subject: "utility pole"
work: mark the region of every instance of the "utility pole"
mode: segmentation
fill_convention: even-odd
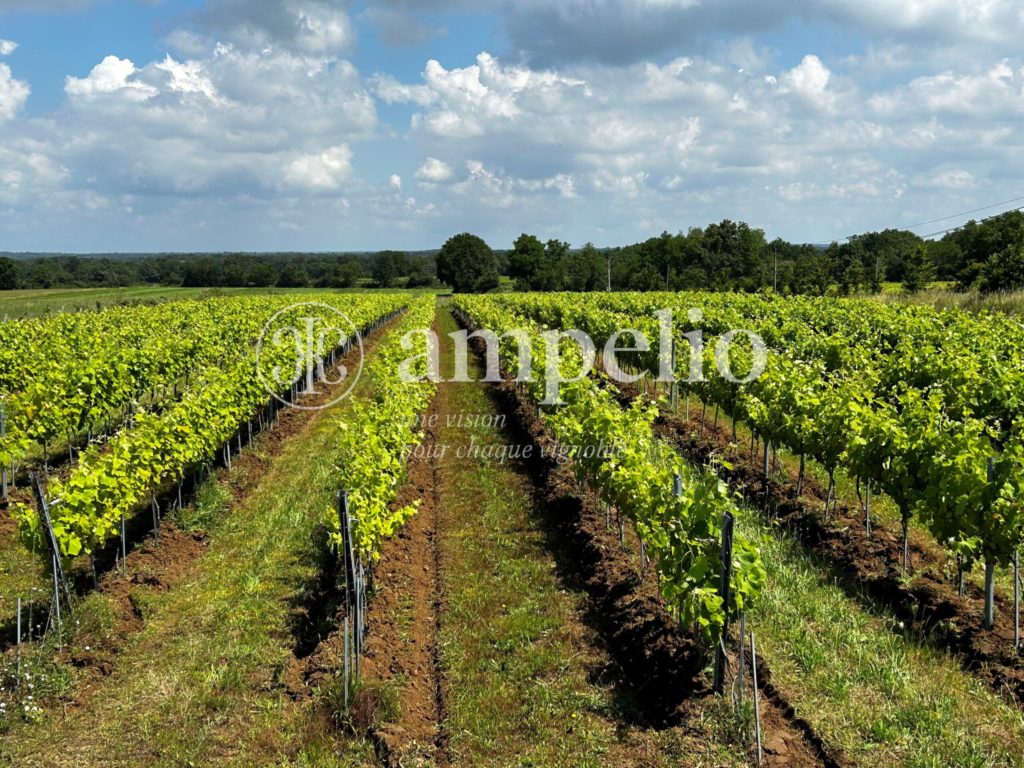
[[[606,255],[607,257],[607,292],[612,292],[611,275],[611,251],[609,250]]]
[[[777,257],[777,246],[773,245],[774,268],[773,285],[773,293],[777,295],[778,260]]]

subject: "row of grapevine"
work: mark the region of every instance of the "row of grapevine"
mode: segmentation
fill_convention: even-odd
[[[293,296],[215,298],[203,301],[182,301],[153,306],[117,307],[94,313],[61,314],[50,317],[8,322],[0,325],[0,405],[4,410],[4,432],[0,437],[0,466],[8,467],[41,451],[44,459],[52,450],[74,445],[119,424],[140,400],[152,404],[172,402],[190,377],[213,366],[235,362],[250,352],[269,314],[294,302]]]
[[[396,532],[417,510],[418,502],[396,510],[390,509],[404,474],[407,451],[420,442],[421,434],[417,427],[418,418],[426,409],[436,389],[436,384],[428,379],[428,354],[435,354],[425,337],[415,331],[432,327],[435,311],[434,296],[414,299],[396,329],[384,340],[366,366],[366,374],[372,385],[372,392],[356,401],[341,418],[335,463],[338,469],[338,484],[347,491],[354,523],[352,534],[355,553],[360,559],[371,562],[377,558],[381,543]],[[327,510],[325,518],[334,546],[341,548],[342,535],[336,510]],[[402,362],[412,360],[407,376],[402,376]]]
[[[688,626],[694,626],[709,647],[718,641],[727,615],[734,616],[748,609],[763,589],[766,574],[756,546],[738,534],[734,540],[729,606],[723,603],[719,585],[722,568],[720,545],[724,513],[735,508],[726,488],[713,473],[695,469],[654,435],[651,425],[658,409],[652,405],[638,401],[629,409],[621,409],[610,387],[600,387],[593,379],[585,378],[560,386],[561,405],[544,410],[543,418],[563,447],[568,449],[579,478],[592,486],[604,502],[617,508],[633,525],[659,575],[660,590],[667,603]],[[475,325],[502,334],[521,328],[531,334],[532,376],[525,384],[536,403],[544,399],[545,384],[536,373],[545,370],[545,345],[534,322],[519,312],[521,298],[459,297],[458,304]],[[577,378],[582,360],[568,344],[560,360],[562,376],[568,381]],[[511,337],[502,340],[499,353],[506,370],[519,369],[519,349]],[[564,296],[562,301],[576,301],[577,297]]]
[[[52,529],[62,555],[67,558],[90,553],[118,534],[121,522],[160,490],[185,478],[195,467],[209,461],[226,442],[267,403],[269,395],[257,371],[257,352],[248,348],[239,358],[197,373],[181,398],[158,413],[138,412],[131,428],[126,428],[102,445],[94,445],[85,450],[67,478],[50,483]],[[360,328],[400,308],[405,300],[396,294],[317,297],[320,302],[330,301]],[[278,367],[291,373],[306,351],[293,345],[264,345],[258,362],[265,374]],[[28,543],[40,552],[41,518],[34,506],[15,505],[11,511]],[[296,323],[315,313],[314,337],[335,325],[332,308],[307,305],[296,310]],[[278,308],[279,300],[250,303],[250,308],[261,328]],[[290,296],[289,305],[301,300]]]
[[[840,466],[866,487],[887,493],[902,511],[905,562],[908,524],[915,513],[966,569],[979,559],[986,563],[988,602],[985,621],[991,625],[993,572],[996,564],[1011,565],[1024,537],[1024,401],[1019,397],[1024,388],[1024,330],[1005,317],[879,305],[872,302],[787,299],[729,294],[620,294],[577,298],[569,305],[559,296],[530,296],[524,311],[541,323],[583,329],[600,345],[615,328],[637,328],[656,340],[659,328],[654,311],[673,309],[675,343],[680,351],[676,372],[685,387],[738,421],[747,423],[767,442],[819,460],[833,480]],[[761,335],[768,347],[765,371],[751,383],[739,384],[724,377],[714,363],[718,337],[734,329],[747,329]],[[686,335],[703,332],[704,378],[688,381],[690,345]],[[734,344],[730,354],[735,375],[742,377],[751,364],[751,350],[743,344]],[[656,351],[640,356],[642,365],[656,369]]]

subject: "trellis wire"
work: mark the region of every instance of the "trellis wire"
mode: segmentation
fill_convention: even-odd
[[[342,559],[345,573],[345,600],[346,610],[344,647],[345,651],[343,685],[347,694],[353,682],[358,680],[360,676],[363,645],[366,630],[365,621],[365,614],[367,602],[366,573],[362,559],[356,554],[352,533],[353,517],[350,512],[348,494],[347,490],[341,490],[337,498],[337,508],[342,538],[342,545],[339,554]]]
[[[33,473],[32,478],[33,486],[46,534],[47,543],[50,549],[51,558],[51,570],[53,585],[53,606],[48,619],[48,629],[53,628],[57,630],[59,648],[61,640],[61,626],[62,618],[61,613],[62,593],[66,597],[69,610],[71,596],[64,571],[59,547],[53,530],[50,512],[51,506],[47,499],[42,477],[39,473]]]
[[[21,675],[21,653],[22,631],[22,599],[19,595],[16,600],[16,608],[17,612],[16,625],[16,655],[17,677],[20,685]]]
[[[52,525],[50,510],[58,501],[52,504],[46,497],[44,478],[47,466],[44,459],[43,471],[30,473],[30,478],[50,553],[50,566],[52,582],[52,605],[43,635],[56,628],[58,636],[58,648],[61,647],[62,610],[71,611],[71,593],[63,566],[63,561]],[[364,337],[378,330],[405,311],[404,307],[375,320],[331,350],[325,357],[333,367],[339,352],[343,357],[353,350],[356,338]],[[251,417],[246,424],[240,424],[236,433],[228,438],[220,450],[227,469],[232,467],[231,443],[237,439],[240,452],[245,432],[248,438],[247,444],[251,445],[253,437],[253,421]],[[367,603],[365,584],[367,579],[365,568],[360,562],[358,569],[359,599],[356,603],[358,616],[358,632],[365,632],[364,616]],[[265,419],[269,429],[273,429],[280,412],[279,395],[274,395],[258,413],[261,429]],[[17,612],[19,660],[21,640],[32,641],[32,614],[34,601],[29,597],[28,634],[23,639],[20,627],[23,610],[19,596]],[[121,543],[119,549],[122,573],[126,575],[127,539],[125,518],[123,514],[120,523]],[[154,534],[158,539],[160,510],[156,495],[152,492],[150,502]],[[0,469],[0,490],[4,501],[8,500],[9,477],[6,463]],[[6,435],[6,404],[0,397],[0,438]],[[183,507],[183,479],[178,481],[176,494],[179,510]],[[204,464],[200,464],[193,474],[195,488],[202,481]],[[135,402],[129,404],[127,418],[129,425],[134,424]],[[294,383],[289,389],[290,402],[294,402],[299,392]],[[359,636],[359,649],[361,653],[363,639]],[[9,479],[13,479],[13,467]],[[93,433],[90,426],[90,441]]]

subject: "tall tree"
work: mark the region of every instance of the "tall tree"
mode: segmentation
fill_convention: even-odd
[[[496,256],[484,240],[470,233],[462,233],[451,238],[444,244],[437,256],[437,276],[443,282],[449,285],[457,292],[469,293],[489,291],[497,287],[499,282]]]
[[[927,246],[922,241],[911,253],[904,264],[903,290],[908,293],[915,293],[923,289],[932,278],[933,274],[932,265],[929,258]]]
[[[981,274],[978,286],[982,293],[989,293],[999,291],[1018,290],[1024,287],[1024,240],[1008,247],[989,257],[981,269]]]
[[[436,259],[432,256],[425,256],[414,259],[409,270],[410,274],[407,287],[427,287],[436,285],[437,281],[437,276]]]
[[[524,233],[519,236],[514,243],[513,248],[509,256],[509,276],[516,280],[517,289],[524,290],[535,289],[539,287],[536,283],[537,274],[542,270],[545,258],[545,249],[543,244],[536,236]]]
[[[17,287],[19,272],[18,264],[14,260],[4,257],[0,257],[0,290],[11,290]]]
[[[582,248],[570,254],[566,262],[566,289],[576,291],[597,291],[603,289],[606,284],[606,261],[604,257],[592,243],[586,243]]]

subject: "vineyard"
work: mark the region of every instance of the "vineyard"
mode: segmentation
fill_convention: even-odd
[[[321,292],[307,294],[227,296],[61,314],[0,323],[0,733],[0,759],[11,765],[541,765],[1024,766],[1019,552],[1024,535],[1024,327],[1012,317],[881,303],[718,293],[498,294],[437,299],[432,294]]]
[[[860,302],[842,302],[700,294],[644,295],[591,298],[557,296],[514,301],[513,307],[495,307],[498,314],[514,309],[544,327],[581,329],[603,348],[614,328],[638,329],[649,340],[662,335],[656,312],[667,307],[680,321],[673,343],[681,351],[672,378],[678,379],[685,397],[692,394],[715,412],[750,427],[753,437],[763,442],[766,459],[771,448],[783,446],[799,456],[802,468],[807,458],[818,461],[830,477],[823,513],[827,516],[834,497],[836,471],[842,469],[863,488],[866,526],[869,531],[871,491],[887,493],[899,510],[903,535],[902,568],[908,569],[910,520],[917,518],[956,558],[962,594],[963,574],[980,562],[985,567],[985,627],[992,627],[996,567],[1016,567],[1018,551],[1024,538],[1024,440],[1024,406],[1019,397],[1024,385],[1023,326],[1004,316],[974,316]],[[738,344],[725,349],[732,365],[717,365],[721,337],[737,328],[753,332],[765,341],[768,352],[763,373],[747,384],[730,381],[722,369],[744,378],[750,371],[754,356]],[[636,367],[658,371],[658,352],[634,353]],[[691,376],[693,355],[703,356],[700,376]],[[805,472],[801,469],[796,490],[799,495]],[[698,345],[686,337],[699,331]]]

